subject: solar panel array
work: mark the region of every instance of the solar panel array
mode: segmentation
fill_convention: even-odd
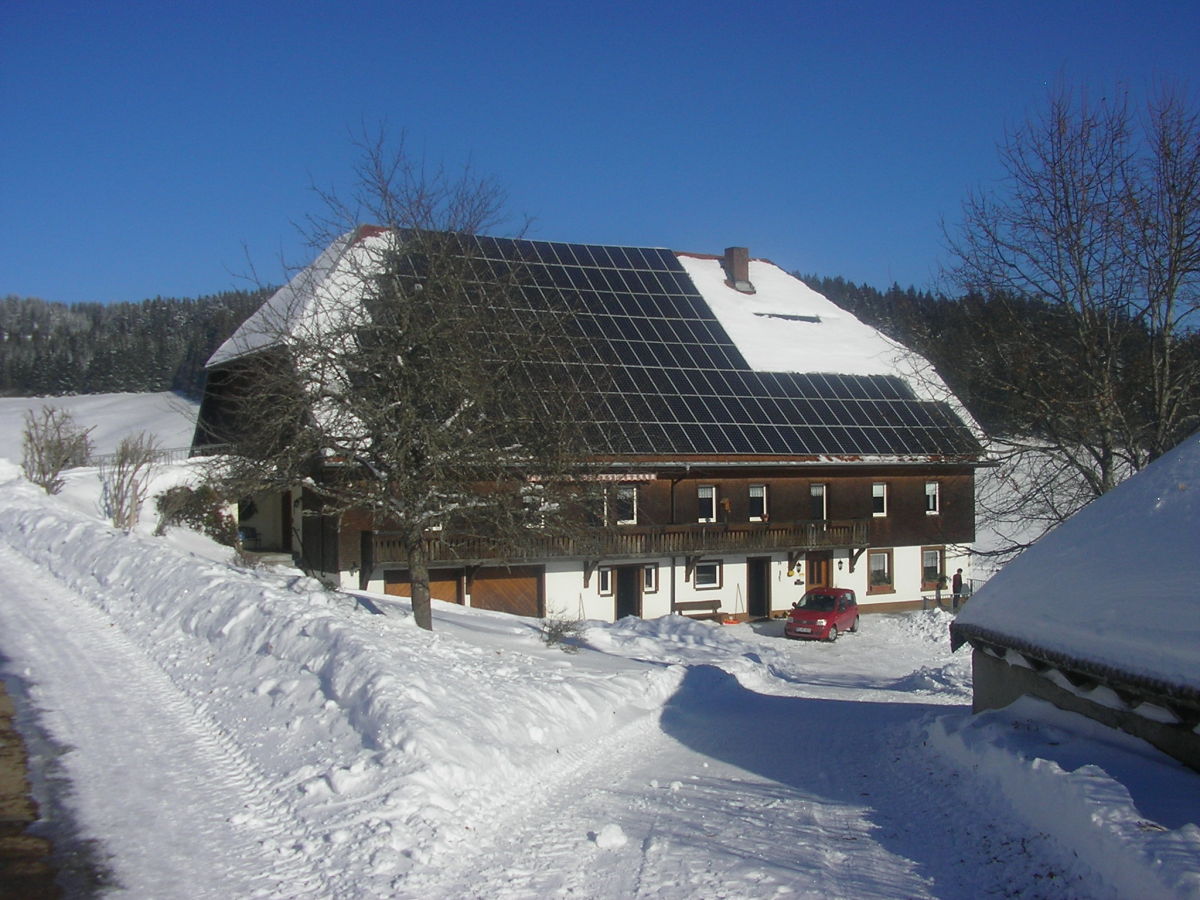
[[[610,363],[598,385],[593,420],[596,453],[624,454],[949,455],[978,453],[980,447],[970,432],[946,404],[918,400],[905,380],[892,376],[754,372],[720,324],[673,253],[664,249],[603,246],[477,237],[479,257],[517,266],[528,301],[566,305],[574,310],[580,329]]]

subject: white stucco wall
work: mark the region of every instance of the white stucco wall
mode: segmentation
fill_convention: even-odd
[[[687,576],[684,557],[635,560],[606,560],[603,567],[614,568],[626,565],[658,565],[658,589],[652,592],[642,591],[642,617],[653,618],[671,613],[672,601],[683,603],[716,599],[721,602],[720,611],[731,614],[747,612],[747,567],[745,555],[705,556],[704,562],[721,562],[721,586],[716,588],[698,588]],[[582,568],[576,561],[549,563],[546,567],[546,605],[548,614],[612,621],[615,613],[615,595],[601,593],[599,573],[594,573],[585,588]],[[785,554],[771,557],[770,576],[771,610],[786,610],[803,594],[804,586],[795,584],[797,578],[803,579],[803,565],[789,577]]]
[[[686,577],[684,557],[633,560],[607,559],[601,568],[657,565],[658,586],[656,591],[642,591],[642,618],[656,618],[671,613],[672,597],[679,603],[717,599],[721,602],[720,613],[747,614],[747,558],[745,554],[704,557],[706,562],[719,561],[722,565],[722,580],[720,588],[698,588]],[[585,587],[582,562],[576,560],[556,560],[545,563],[545,599],[547,616],[612,621],[615,616],[615,572],[611,579],[609,593],[601,593],[599,571],[594,572]],[[831,586],[853,588],[863,608],[896,603],[920,604],[924,600],[933,603],[934,591],[921,592],[921,547],[893,547],[894,593],[867,594],[868,563],[864,552],[851,573],[848,553],[835,551],[831,567]],[[773,613],[787,612],[810,585],[803,561],[789,574],[786,554],[771,555],[770,574],[770,608]],[[947,582],[956,568],[963,567],[965,580],[970,578],[969,558],[946,549]],[[368,590],[383,592],[383,566],[373,571]],[[342,587],[357,589],[357,574],[342,573]],[[951,594],[949,587],[943,592],[943,603],[949,605]]]
[[[893,576],[893,593],[868,593],[868,550],[859,557],[852,574],[849,570],[849,556],[845,553],[835,553],[832,574],[833,586],[855,589],[859,605],[868,609],[872,606],[897,603],[918,604],[925,602],[932,604],[937,596],[934,590],[923,591],[921,587],[921,546],[882,548],[892,550]],[[942,593],[943,605],[950,605],[952,594],[949,584],[956,568],[963,568],[964,581],[969,581],[971,570],[969,557],[964,553],[957,553],[948,546],[945,551],[945,571],[947,579],[947,587]],[[838,569],[839,561],[843,563],[843,569]]]

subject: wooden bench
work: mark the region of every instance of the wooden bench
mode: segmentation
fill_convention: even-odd
[[[707,600],[676,602],[673,606],[673,611],[694,619],[709,619],[716,620],[722,618],[718,612],[722,603],[719,599]]]

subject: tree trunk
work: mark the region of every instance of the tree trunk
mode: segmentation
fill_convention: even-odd
[[[432,614],[429,581],[428,561],[425,556],[420,536],[408,547],[409,570],[411,589],[411,599],[414,618],[417,625],[423,629],[432,631]]]

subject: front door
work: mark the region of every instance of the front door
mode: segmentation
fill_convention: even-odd
[[[752,618],[767,618],[770,614],[770,567],[771,561],[770,557],[747,558],[747,613]]]
[[[816,552],[806,554],[806,589],[832,586],[831,570],[832,566],[832,554],[827,552]]]
[[[615,618],[619,619],[628,616],[641,616],[641,611],[643,568],[640,564],[632,566],[621,566],[614,569],[615,579],[614,588]]]

